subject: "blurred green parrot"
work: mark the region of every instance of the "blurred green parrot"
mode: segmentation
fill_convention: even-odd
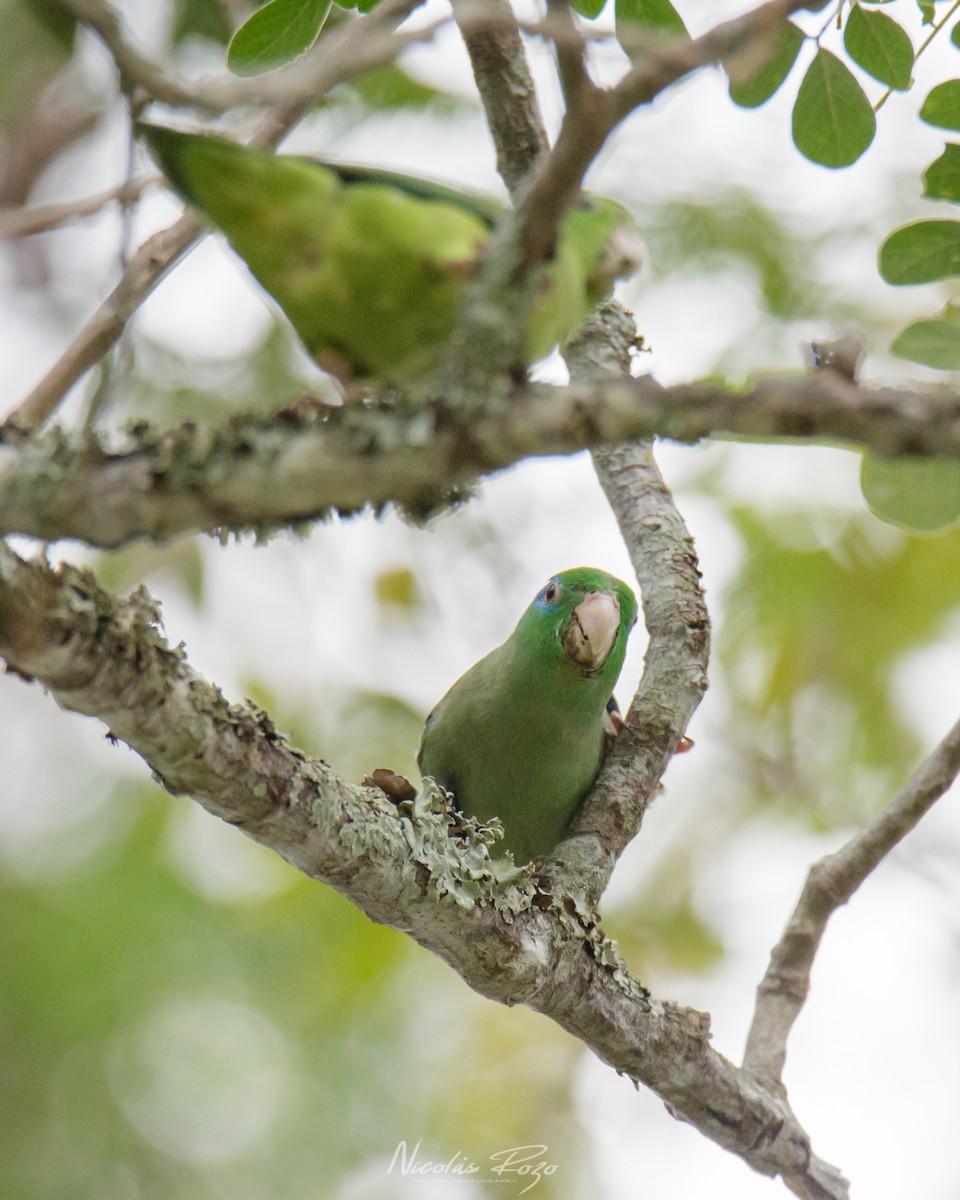
[[[344,382],[368,380],[403,385],[426,375],[436,364],[455,325],[464,295],[501,210],[496,201],[422,180],[373,169],[341,166],[237,144],[217,137],[142,124],[141,131],[174,190],[221,231],[264,288],[280,306],[317,362]],[[609,295],[616,280],[636,272],[642,260],[643,243],[633,219],[618,203],[586,194],[562,221],[554,257],[538,269],[527,335],[528,363],[538,360],[577,331],[591,310]]]
[[[453,794],[461,811],[484,821],[496,815],[502,820],[506,835],[493,851],[511,850],[518,865],[548,855],[564,835],[570,819],[597,776],[610,735],[618,732],[619,716],[611,694],[622,667],[628,636],[637,619],[637,602],[631,589],[618,579],[594,568],[578,568],[559,573],[542,588],[508,639],[469,669],[450,689],[427,717],[418,757],[419,769]]]

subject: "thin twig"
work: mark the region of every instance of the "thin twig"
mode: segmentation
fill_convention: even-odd
[[[554,41],[558,72],[567,112],[575,119],[579,119],[590,98],[599,91],[590,79],[584,59],[585,43],[574,21],[568,0],[547,0],[547,13],[556,27]]]
[[[24,207],[0,209],[0,237],[17,238],[49,231],[63,225],[95,215],[112,203],[127,204],[137,199],[146,188],[162,182],[162,175],[151,174],[79,200]]]
[[[384,0],[371,12],[329,31],[310,51],[283,68],[247,80],[226,74],[195,82],[178,79],[144,55],[127,40],[116,11],[102,0],[62,0],[63,4],[100,38],[116,65],[123,91],[139,90],[152,99],[179,108],[185,107],[216,115],[244,105],[274,106],[297,102],[300,97],[323,95],[329,88],[363,70],[394,59],[404,47],[429,40],[450,19],[447,15],[401,33],[394,32],[397,25],[425,0]]]
[[[812,964],[830,917],[859,887],[951,786],[960,771],[960,720],[888,806],[839,850],[812,865],[795,909],[779,942],[773,949],[767,971],[757,990],[757,999],[744,1057],[744,1068],[767,1079],[781,1080],[789,1034],[808,994]]]
[[[8,440],[25,437],[44,422],[60,404],[72,386],[116,344],[133,314],[157,285],[170,267],[189,250],[202,233],[200,221],[191,213],[186,213],[173,225],[153,235],[142,244],[131,258],[119,282],[53,366],[22,402],[6,418],[4,429]]]

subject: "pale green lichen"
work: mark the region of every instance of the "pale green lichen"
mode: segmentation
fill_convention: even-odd
[[[483,823],[458,811],[451,796],[431,780],[425,780],[421,792],[411,800],[404,800],[396,805],[399,839],[393,840],[382,828],[382,821],[344,823],[339,832],[340,841],[353,855],[372,850],[397,855],[401,838],[412,869],[404,869],[402,900],[413,904],[428,899],[438,903],[452,901],[465,909],[490,904],[508,920],[531,905],[536,890],[531,866],[517,867],[510,855],[491,859],[491,849],[502,836],[502,827],[498,819]]]

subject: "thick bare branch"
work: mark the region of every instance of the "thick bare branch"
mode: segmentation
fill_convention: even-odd
[[[181,651],[168,646],[158,629],[156,606],[142,588],[124,602],[102,590],[88,572],[26,563],[0,544],[0,651],[12,669],[41,683],[63,708],[97,717],[147,761],[158,781],[172,793],[191,793],[205,808],[274,850],[303,872],[336,888],[375,920],[400,928],[450,964],[477,992],[505,1004],[522,1003],[552,1018],[620,1072],[652,1088],[673,1111],[764,1174],[802,1180],[819,1200],[845,1200],[847,1184],[832,1167],[817,1160],[782,1094],[736,1068],[709,1046],[709,1021],[703,1014],[655,999],[628,974],[615,949],[596,929],[536,892],[528,869],[501,883],[450,832],[451,817],[429,795],[397,807],[376,789],[357,787],[335,777],[330,768],[289,746],[262,711],[231,703],[188,666]]]
[[[827,923],[836,909],[848,902],[857,889],[951,786],[960,772],[960,725],[959,721],[888,806],[839,850],[815,863],[810,869],[800,897],[781,938],[773,950],[767,971],[757,990],[757,1000],[744,1057],[744,1068],[771,1080],[781,1079],[789,1033],[807,998],[812,965]]]
[[[511,7],[507,0],[486,0],[485,21],[497,18],[499,23],[493,26],[476,24],[477,6],[474,0],[454,0],[453,11],[466,46],[496,150],[498,171],[511,194],[516,194],[532,166],[548,151],[548,143],[528,62]]]

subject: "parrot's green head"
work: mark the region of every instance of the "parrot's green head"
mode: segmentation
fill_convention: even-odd
[[[646,246],[635,220],[623,206],[612,200],[592,194],[584,194],[565,219],[564,230],[580,259],[589,305],[593,307],[609,296],[617,280],[628,278],[636,273],[646,261]]]
[[[630,587],[618,579],[600,570],[582,567],[561,572],[546,583],[522,617],[513,637],[560,668],[562,678],[572,681],[592,679],[600,681],[609,694],[621,670],[628,637],[637,619],[637,601]]]

